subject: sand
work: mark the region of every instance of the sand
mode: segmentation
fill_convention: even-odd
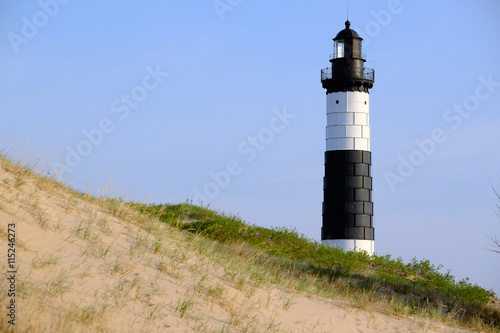
[[[13,326],[8,323],[7,308],[13,298],[15,302],[15,332],[462,332],[469,331],[424,318],[403,316],[390,313],[382,308],[338,299],[323,298],[264,282],[256,283],[239,271],[230,269],[237,259],[215,260],[206,241],[150,221],[128,210],[117,201],[104,203],[81,195],[55,182],[31,175],[3,160],[0,164],[0,271],[2,276],[0,302],[2,310],[0,325],[1,331],[9,331]],[[9,224],[15,224],[15,297],[9,297],[7,292],[9,288],[7,260],[8,248],[7,236]]]

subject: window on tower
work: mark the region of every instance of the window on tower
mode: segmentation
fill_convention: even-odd
[[[344,56],[344,40],[339,40],[335,41],[334,52],[335,50],[335,58],[343,58]]]

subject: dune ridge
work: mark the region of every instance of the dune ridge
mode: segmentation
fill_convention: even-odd
[[[426,318],[399,315],[366,300],[346,299],[342,297],[321,297],[299,284],[306,285],[308,281],[295,281],[284,273],[263,271],[255,262],[268,259],[245,245],[224,245],[179,230],[132,210],[120,201],[103,196],[99,198],[77,192],[49,178],[37,175],[28,168],[1,158],[0,163],[0,262],[1,272],[7,276],[8,225],[15,224],[15,298],[2,291],[0,296],[3,312],[0,318],[0,331],[5,332],[318,332],[471,332],[469,330]],[[15,327],[9,322],[7,305],[15,299]],[[0,284],[1,291],[9,290],[9,281],[2,277]],[[278,280],[282,283],[270,283]]]

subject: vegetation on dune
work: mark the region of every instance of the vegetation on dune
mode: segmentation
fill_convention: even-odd
[[[295,272],[299,269],[303,273],[342,283],[335,283],[336,288],[347,290],[352,293],[361,293],[372,292],[381,300],[397,300],[410,308],[409,313],[436,313],[456,319],[463,323],[480,321],[490,327],[500,327],[500,312],[487,305],[494,293],[468,281],[468,279],[457,281],[449,271],[442,273],[442,266],[435,266],[428,260],[413,259],[410,263],[404,263],[401,258],[392,259],[390,255],[380,256],[357,252],[345,252],[340,249],[329,247],[301,235],[294,230],[280,227],[270,229],[244,223],[238,216],[230,215],[187,203],[172,205],[152,205],[132,203],[132,208],[144,214],[151,215],[175,227],[195,234],[199,234],[221,243],[243,244],[282,260],[275,263]]]
[[[36,165],[13,163],[0,153],[0,211],[21,221],[32,219],[44,232],[52,231],[63,239],[79,245],[78,259],[69,266],[72,272],[54,269],[67,259],[58,252],[47,251],[33,256],[26,264],[30,271],[43,273],[38,279],[29,274],[20,281],[19,297],[34,304],[36,299],[43,300],[31,309],[24,327],[40,326],[36,332],[46,331],[41,325],[58,325],[74,331],[106,331],[102,325],[126,310],[127,304],[142,305],[146,309],[142,316],[144,328],[162,324],[160,313],[164,310],[174,312],[188,325],[198,331],[208,331],[214,325],[224,331],[234,326],[244,331],[262,331],[263,324],[272,332],[279,324],[274,317],[263,318],[250,310],[277,303],[286,312],[293,304],[293,293],[301,292],[330,298],[342,306],[385,313],[395,316],[406,315],[418,317],[423,329],[429,323],[442,321],[484,332],[500,333],[500,309],[492,292],[466,280],[457,281],[449,272],[427,260],[413,259],[409,264],[389,256],[370,256],[365,253],[341,251],[305,237],[292,228],[267,228],[246,224],[239,217],[188,203],[160,205],[131,203],[101,195],[97,197],[73,190],[47,176],[42,176],[33,170]],[[106,269],[100,277],[119,284],[112,288],[105,284],[99,285],[100,291],[89,297],[94,305],[66,304],[68,291],[88,288],[90,270],[96,262]],[[45,305],[47,297],[59,304],[59,313],[46,322],[36,316]],[[226,323],[217,318],[205,321],[204,302],[208,302],[229,316]],[[280,292],[254,301],[252,306],[247,303],[264,284]],[[165,301],[165,291],[171,284],[188,286],[175,298]],[[140,269],[156,272],[153,280],[133,271],[141,263]],[[239,304],[229,292],[229,284],[246,299]],[[124,238],[125,247],[116,246],[114,236]],[[4,318],[0,322],[0,332],[6,329],[6,322]],[[50,200],[58,203],[49,209]]]

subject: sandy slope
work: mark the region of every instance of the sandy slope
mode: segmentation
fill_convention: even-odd
[[[304,293],[297,293],[262,281],[257,283],[235,268],[239,259],[224,259],[214,245],[202,239],[190,236],[134,214],[114,202],[104,203],[98,200],[86,198],[51,181],[30,175],[6,161],[0,161],[0,272],[7,277],[7,225],[14,222],[16,233],[16,332],[296,332],[467,332],[461,329],[419,318],[404,318],[386,314],[368,305],[350,304],[345,301],[320,298]],[[12,326],[7,323],[6,307],[11,298],[7,296],[8,280],[2,277],[0,301],[2,310],[0,325],[1,331],[9,331]]]

